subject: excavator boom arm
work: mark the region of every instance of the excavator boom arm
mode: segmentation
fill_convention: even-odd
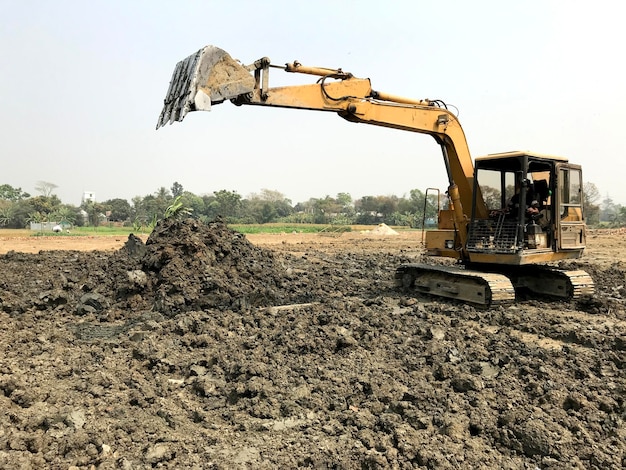
[[[269,87],[269,73],[272,66],[266,57],[247,67],[232,59],[224,50],[211,46],[207,46],[188,58],[178,63],[174,72],[157,128],[168,122],[181,121],[189,111],[210,110],[211,106],[229,100],[238,105],[254,105],[335,112],[346,120],[431,135],[442,148],[451,189],[457,188],[463,213],[459,209],[456,223],[464,227],[471,213],[473,186],[473,164],[463,130],[457,118],[437,101],[408,99],[372,90],[370,80],[356,77],[339,69],[307,67],[295,62],[279,68],[284,71],[320,76],[316,84]],[[486,216],[486,209],[482,200],[477,202],[476,210],[478,216]]]

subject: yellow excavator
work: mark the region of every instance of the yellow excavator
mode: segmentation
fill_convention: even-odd
[[[397,285],[429,294],[486,306],[515,301],[516,290],[565,299],[594,294],[593,279],[583,270],[565,270],[554,267],[554,262],[581,257],[585,248],[586,228],[583,210],[583,183],[581,166],[569,163],[566,158],[525,151],[514,151],[488,155],[472,160],[463,130],[457,118],[442,100],[415,100],[373,90],[369,79],[358,78],[340,69],[305,66],[297,62],[274,66],[266,56],[247,66],[235,60],[225,51],[214,46],[206,46],[176,65],[156,128],[181,120],[191,111],[209,111],[212,106],[228,100],[237,105],[252,105],[334,112],[349,122],[368,124],[431,135],[440,147],[449,183],[447,208],[439,211],[437,229],[425,232],[425,247],[428,255],[456,259],[457,263],[436,265],[412,263],[399,266],[394,274]],[[312,75],[319,78],[312,84],[269,87],[269,71],[274,68],[286,72]]]

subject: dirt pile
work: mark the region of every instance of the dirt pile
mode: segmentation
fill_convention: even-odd
[[[129,282],[118,288],[118,294],[132,299],[136,295],[140,295],[153,304],[153,309],[167,315],[173,315],[180,312],[210,308],[233,308],[244,310],[253,307],[281,304],[287,301],[289,296],[282,289],[287,272],[271,251],[255,247],[241,234],[228,229],[221,221],[204,224],[192,220],[182,221],[172,219],[160,222],[149,237],[144,247],[141,240],[130,238],[123,253],[118,254],[126,273],[133,264],[134,269],[126,277]]]
[[[191,221],[170,221],[159,226],[145,243],[131,236],[123,249],[113,253],[59,251],[29,255],[12,252],[0,257],[0,468],[125,469],[172,468],[222,469],[243,468],[393,468],[618,469],[626,465],[626,295],[626,265],[622,259],[605,266],[587,264],[598,286],[598,298],[586,305],[525,299],[513,305],[486,310],[398,291],[392,284],[393,268],[404,261],[415,261],[421,256],[378,239],[274,246],[271,251],[252,245],[219,222],[206,225]]]
[[[398,235],[398,232],[393,229],[387,225],[383,223],[381,223],[375,228],[371,230],[363,232],[363,233],[367,235],[388,236]]]
[[[8,312],[23,312],[32,307],[74,307],[79,315],[104,313],[107,319],[128,318],[129,312],[154,311],[170,316],[181,312],[209,308],[233,308],[239,310],[299,301],[308,297],[300,291],[292,291],[286,282],[292,275],[271,251],[254,246],[241,234],[228,229],[220,220],[206,225],[192,220],[180,221],[173,219],[159,222],[145,244],[137,236],[131,235],[123,248],[112,254],[75,252],[69,253],[49,252],[44,255],[55,267],[56,276],[52,275],[35,299],[22,299],[19,287],[8,284],[2,300],[3,309]],[[37,271],[38,257],[10,251],[4,258],[26,268],[7,275],[28,276],[27,271]]]

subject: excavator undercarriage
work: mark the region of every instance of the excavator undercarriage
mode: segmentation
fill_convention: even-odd
[[[542,266],[531,265],[503,270],[501,266],[476,266],[476,269],[454,266],[444,266],[414,263],[406,263],[397,268],[395,275],[396,286],[409,290],[413,290],[436,297],[443,297],[484,306],[512,303],[517,299],[516,294],[538,296],[562,300],[573,300],[594,294],[594,282],[589,274],[581,270],[564,270]]]

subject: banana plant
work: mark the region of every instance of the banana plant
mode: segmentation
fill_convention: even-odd
[[[193,209],[185,205],[181,194],[174,199],[171,205],[168,206],[165,212],[164,217],[166,219],[174,218],[175,219],[180,219],[185,218],[191,216]]]

